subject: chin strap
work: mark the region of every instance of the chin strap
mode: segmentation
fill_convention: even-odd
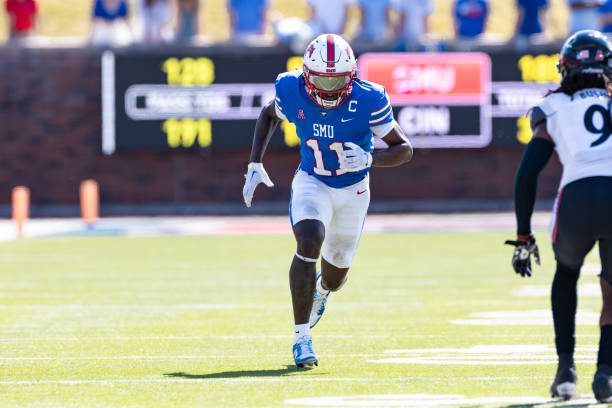
[[[346,99],[346,95],[341,95],[341,97],[333,101],[333,105],[326,105],[325,102],[332,102],[327,100],[326,100],[317,94],[315,92],[313,100],[320,106],[326,109],[333,109],[339,107]]]

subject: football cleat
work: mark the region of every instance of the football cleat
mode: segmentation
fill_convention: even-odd
[[[298,368],[310,367],[318,365],[318,361],[313,349],[312,344],[312,336],[302,336],[293,346],[293,355],[295,363]]]
[[[554,381],[550,388],[550,393],[553,398],[560,398],[564,400],[568,400],[576,397],[577,393],[577,386],[576,388],[577,377],[575,365],[573,361],[573,357],[569,355],[559,355],[559,363]]]
[[[310,316],[309,321],[309,325],[312,329],[318,322],[321,318],[325,310],[327,299],[331,291],[328,291],[327,294],[322,295],[315,289],[313,298],[313,302]],[[321,278],[321,272],[319,271],[316,276],[316,282]]]
[[[601,364],[596,371],[592,385],[592,389],[596,399],[600,402],[605,403],[612,403],[612,367],[602,364]]]

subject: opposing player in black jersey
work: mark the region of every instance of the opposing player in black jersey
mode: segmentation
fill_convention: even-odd
[[[505,242],[515,246],[512,262],[515,271],[523,276],[531,276],[531,255],[539,263],[538,248],[531,230],[530,221],[534,206],[538,175],[556,149],[563,166],[563,173],[555,205],[552,241],[557,264],[551,294],[556,350],[559,358],[557,372],[550,390],[553,397],[568,399],[575,397],[577,376],[573,358],[575,343],[575,319],[577,304],[577,283],[584,258],[597,241],[601,262],[600,282],[603,300],[600,322],[601,331],[596,373],[592,383],[593,392],[600,402],[612,402],[612,121],[610,115],[612,83],[612,48],[605,36],[595,30],[584,30],[574,34],[563,45],[558,66],[561,77],[560,87],[545,97],[531,112],[531,123],[533,138],[524,152],[515,180],[515,207],[518,226],[516,240]]]

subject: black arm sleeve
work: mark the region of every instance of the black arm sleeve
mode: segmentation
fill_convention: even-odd
[[[546,115],[542,109],[540,107],[536,106],[530,112],[529,118],[530,120],[530,126],[532,130],[536,128],[541,123],[547,119]]]
[[[515,210],[517,222],[517,233],[520,235],[527,235],[531,233],[531,218],[533,211],[536,197],[537,181],[539,174],[549,160],[554,149],[553,143],[547,140],[540,138],[533,138],[524,151],[515,179]]]

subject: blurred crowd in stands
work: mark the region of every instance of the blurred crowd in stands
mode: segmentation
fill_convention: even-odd
[[[323,32],[346,34],[349,7],[359,7],[360,14],[359,29],[348,38],[360,48],[400,51],[444,49],[446,43],[429,34],[427,21],[433,10],[433,0],[305,0],[310,9],[310,19],[290,18],[268,12],[269,0],[226,0],[231,26],[230,42],[253,44],[265,42],[271,35],[264,36],[266,27],[270,26],[274,40],[286,44],[297,52],[313,37]],[[102,0],[91,0],[92,26],[90,40],[93,45],[119,46],[137,43],[150,44],[176,43],[195,44],[200,36],[199,14],[206,0]],[[454,43],[473,44],[483,40],[490,9],[490,0],[453,0],[452,10],[455,32]],[[515,2],[518,13],[515,33],[510,43],[521,51],[531,44],[544,41],[544,14],[551,0],[503,0]],[[568,33],[589,28],[612,33],[612,0],[564,0],[569,8]],[[18,42],[35,32],[38,12],[37,2],[42,0],[4,0],[9,23],[9,40]],[[134,11],[130,4],[136,5]]]

